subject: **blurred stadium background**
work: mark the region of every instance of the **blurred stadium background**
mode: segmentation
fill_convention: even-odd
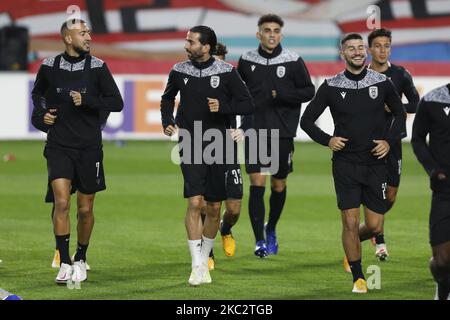
[[[341,246],[339,213],[336,208],[328,151],[319,146],[302,142],[296,145],[295,170],[290,183],[287,205],[280,224],[281,254],[265,265],[252,256],[253,244],[245,196],[241,219],[236,228],[238,251],[237,258],[230,262],[221,254],[219,237],[217,242],[218,268],[213,275],[222,286],[199,289],[193,297],[187,282],[189,260],[183,221],[185,203],[182,199],[182,178],[177,166],[170,163],[170,153],[173,143],[163,137],[160,122],[159,102],[168,73],[174,63],[184,59],[184,38],[188,28],[200,24],[210,25],[229,50],[228,60],[234,64],[243,52],[258,45],[255,35],[258,16],[270,12],[280,14],[285,20],[283,45],[302,55],[317,86],[328,76],[338,72],[344,68],[338,57],[338,41],[343,33],[354,31],[367,35],[368,5],[378,5],[381,13],[381,25],[393,31],[392,62],[405,66],[410,72],[421,95],[436,87],[450,82],[450,0],[85,0],[2,0],[0,6],[0,152],[3,159],[0,163],[0,260],[0,287],[28,298],[63,299],[69,298],[106,299],[205,299],[351,299],[348,275],[340,273]],[[42,149],[45,136],[32,127],[30,119],[32,107],[30,95],[35,75],[42,60],[63,50],[58,31],[70,5],[78,6],[93,32],[92,54],[106,61],[124,97],[125,107],[123,113],[111,115],[104,133],[106,141],[145,140],[141,142],[105,143],[107,191],[98,195],[96,207],[97,222],[89,254],[93,268],[91,281],[77,294],[53,286],[54,273],[49,268],[53,251],[49,207],[42,202],[46,184],[46,172]],[[382,267],[388,279],[382,289],[364,298],[427,299],[433,296],[433,282],[427,266],[429,256],[427,226],[429,195],[427,178],[406,143],[404,172],[398,202],[387,220],[386,232],[393,258]],[[330,114],[323,114],[318,124],[331,132],[332,124]],[[368,244],[365,248],[366,265],[377,263]],[[306,135],[299,129],[298,140],[307,141]],[[413,116],[407,118],[410,133]],[[118,254],[118,247],[130,248]],[[131,270],[128,277],[121,270]]]

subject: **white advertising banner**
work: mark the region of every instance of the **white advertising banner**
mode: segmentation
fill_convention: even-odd
[[[104,132],[105,139],[169,139],[162,134],[159,109],[160,99],[167,79],[167,75],[118,75],[115,79],[123,97],[125,105],[123,112],[111,114]],[[35,76],[25,73],[0,73],[0,95],[1,99],[0,110],[0,140],[19,139],[45,139],[45,134],[35,129],[31,123],[31,115],[32,109],[31,92]],[[415,77],[414,81],[421,97],[426,93],[435,88],[450,83],[450,76],[447,77]],[[334,128],[331,115],[328,108],[316,123],[326,132],[332,134]],[[308,141],[309,137],[299,128],[298,131],[297,140]],[[407,122],[408,135],[410,135],[414,116],[409,114]],[[317,89],[323,81],[325,77],[312,77]],[[303,112],[308,103],[302,105]]]

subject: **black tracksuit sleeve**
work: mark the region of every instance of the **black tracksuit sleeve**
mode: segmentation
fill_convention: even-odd
[[[405,109],[407,113],[416,113],[417,106],[420,99],[419,95],[414,85],[413,80],[410,74],[405,70],[404,69],[403,83],[403,87],[402,91],[406,97],[408,101],[408,103],[403,104],[404,108]]]
[[[219,100],[219,113],[223,114],[244,115],[250,114],[254,112],[255,106],[252,98],[245,84],[238,73],[234,67],[230,73],[230,78],[228,84],[232,99],[227,102]]]
[[[328,146],[329,141],[332,137],[319,128],[315,123],[316,121],[325,110],[328,106],[327,99],[328,90],[328,86],[325,81],[319,88],[316,94],[313,99],[309,104],[306,109],[301,118],[300,125],[303,130],[315,141],[325,146]]]
[[[275,85],[277,95],[276,99],[289,105],[297,106],[302,103],[309,101],[314,97],[315,89],[314,85],[312,83],[310,75],[306,66],[302,59],[303,58],[299,58],[295,64],[296,72],[295,70],[293,85],[289,86]]]
[[[172,70],[169,75],[166,87],[161,99],[160,107],[161,115],[162,125],[164,129],[170,125],[174,126],[175,122],[173,114],[175,105],[175,98],[179,91],[176,85],[174,71]]]
[[[394,85],[391,80],[387,79],[387,89],[385,100],[385,102],[395,118],[388,133],[386,140],[391,147],[394,143],[394,142],[400,139],[402,135],[406,135],[406,133],[401,131],[405,129],[406,114],[401,100],[395,89]]]
[[[95,96],[88,94],[82,94],[82,105],[86,107],[91,109],[95,109],[100,111],[117,112],[122,111],[124,103],[119,90],[114,80],[114,79],[107,66],[105,62],[100,69],[99,74],[98,83],[100,92],[99,96]]]
[[[412,143],[413,150],[417,158],[424,168],[430,177],[436,172],[440,170],[438,163],[434,158],[426,142],[426,138],[430,131],[431,124],[431,120],[429,116],[428,112],[426,108],[426,104],[423,99],[419,103],[413,124],[412,135],[411,143]]]
[[[32,98],[33,106],[34,106],[32,114],[31,121],[34,127],[40,131],[47,132],[50,127],[44,123],[44,116],[47,111],[47,107],[46,102],[45,95],[48,85],[45,75],[44,66],[41,66],[37,74],[33,89],[31,94]]]

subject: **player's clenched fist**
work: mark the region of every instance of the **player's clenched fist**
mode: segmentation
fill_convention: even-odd
[[[208,98],[207,97],[208,103],[208,107],[209,105],[210,112],[218,112],[219,110],[219,103],[218,99]]]
[[[178,127],[176,125],[174,126],[170,125],[166,127],[164,131],[164,134],[168,136],[172,136],[173,135],[178,131]]]
[[[70,95],[72,98],[75,105],[76,106],[81,106],[82,102],[82,98],[81,93],[80,93],[76,91],[70,91]]]
[[[57,109],[49,109],[47,113],[45,113],[44,118],[44,123],[47,125],[52,125],[54,124],[57,117],[58,116],[53,114],[57,112]]]

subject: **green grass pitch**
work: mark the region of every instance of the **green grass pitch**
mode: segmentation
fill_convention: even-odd
[[[428,240],[428,218],[430,202],[428,179],[413,154],[409,144],[404,145],[403,173],[397,202],[386,218],[385,235],[391,257],[388,262],[378,262],[374,256],[374,249],[368,241],[363,244],[363,271],[370,265],[378,265],[381,271],[381,289],[373,289],[366,295],[351,294],[352,278],[342,270],[341,220],[336,203],[331,171],[330,150],[314,143],[295,143],[294,172],[289,176],[287,201],[277,229],[280,247],[278,255],[261,260],[253,256],[254,241],[248,214],[248,177],[244,177],[244,197],[241,217],[233,231],[237,244],[236,256],[228,259],[222,252],[220,236],[215,240],[216,270],[212,271],[213,284],[191,288],[187,282],[190,272],[190,258],[184,224],[186,202],[182,195],[182,177],[179,167],[169,161],[173,142],[126,142],[124,147],[119,147],[109,141],[104,144],[107,190],[97,195],[95,206],[95,225],[88,252],[88,261],[92,268],[87,282],[82,284],[81,290],[70,290],[53,282],[58,271],[50,267],[54,251],[54,240],[50,216],[51,206],[43,202],[46,185],[46,164],[42,154],[44,142],[15,142],[1,141],[0,156],[12,152],[18,159],[8,162],[0,161],[0,260],[0,287],[28,299],[305,299],[433,299],[435,287],[428,266],[430,251]],[[76,244],[76,202],[73,196],[71,214],[71,254]],[[266,190],[266,200],[270,191],[269,186]]]

